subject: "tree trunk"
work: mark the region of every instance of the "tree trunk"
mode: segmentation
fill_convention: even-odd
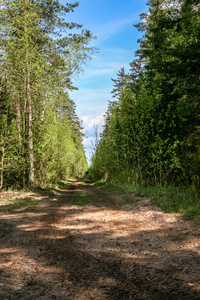
[[[6,145],[5,141],[2,147],[2,151],[1,166],[0,181],[0,190],[2,190],[3,186],[3,178],[4,168],[4,164],[5,150],[5,143]]]
[[[34,158],[33,147],[33,143],[32,126],[32,107],[30,102],[29,101],[28,114],[28,129],[29,147],[29,160],[30,164],[29,177],[29,183],[32,184],[34,183]]]
[[[34,183],[34,162],[33,143],[32,124],[32,102],[31,91],[30,72],[29,52],[29,46],[27,32],[27,23],[25,22],[24,30],[24,34],[26,43],[26,95],[28,107],[28,139],[29,167],[29,184],[33,185]],[[25,6],[24,15],[26,21],[26,8]]]
[[[21,134],[20,121],[21,117],[20,119],[20,108],[18,99],[18,95],[16,95],[17,100],[16,101],[16,111],[17,121],[17,125],[18,137],[19,143],[21,146]]]
[[[33,143],[32,124],[32,103],[31,94],[30,75],[29,67],[28,54],[28,49],[26,54],[27,60],[27,83],[26,89],[27,93],[28,111],[28,136],[29,154],[29,161],[30,165],[29,176],[29,182],[30,184],[34,184],[34,158],[33,147]]]

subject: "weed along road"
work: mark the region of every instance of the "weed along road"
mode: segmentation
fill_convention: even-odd
[[[183,220],[180,214],[165,214],[147,198],[138,197],[132,193],[123,194],[118,191],[109,192],[95,187],[89,182],[66,182],[51,191],[48,196],[42,192],[18,196],[16,202],[29,198],[28,205],[7,204],[0,206],[0,300],[32,299],[85,300],[92,299],[96,300],[159,299],[177,300],[200,299],[200,229],[198,223]]]

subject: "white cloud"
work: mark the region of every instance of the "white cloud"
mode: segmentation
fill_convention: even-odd
[[[89,117],[87,116],[83,116],[80,118],[83,124],[87,124],[89,119]]]
[[[82,120],[87,122],[86,116],[88,116],[90,119],[95,117],[103,113],[107,110],[108,101],[111,97],[111,87],[105,88],[98,88],[91,86],[91,88],[81,88],[77,91],[75,91],[72,93],[70,93],[71,99],[75,99],[76,105],[77,106],[76,111],[78,115],[80,118],[85,117],[85,121],[84,119]]]
[[[96,35],[98,39],[98,42],[101,42],[105,40],[110,38],[112,36],[119,33],[119,31],[123,30],[125,26],[130,25],[138,21],[139,19],[139,13],[134,13],[125,18],[116,20],[113,21],[102,25],[93,30],[95,36]]]
[[[130,66],[129,67],[129,63],[121,63],[123,62],[112,63],[106,62],[112,59],[105,59],[105,58],[98,61],[97,59],[95,66],[94,64],[90,69],[87,69],[84,73],[84,78],[91,78],[103,76],[104,78],[107,74],[110,78],[114,75],[123,67],[128,70]],[[103,68],[101,67],[105,65],[107,66]],[[130,53],[129,54],[130,56]]]
[[[87,78],[97,76],[105,76],[107,74],[112,74],[113,72],[113,67],[108,67],[110,68],[100,68],[87,70],[85,73],[85,78]],[[114,69],[115,71],[115,68]]]
[[[95,137],[98,138],[99,138],[103,130],[103,126],[105,123],[105,114],[103,113],[94,117],[89,116],[89,115],[81,117],[82,123],[82,125],[84,129],[83,131],[85,135],[84,144],[85,147],[88,146],[88,141],[89,141],[91,145],[91,139],[92,141]]]
[[[90,128],[98,126],[102,126],[104,123],[104,114],[101,115],[96,117],[97,118],[92,118],[89,123],[88,126]]]
[[[84,125],[86,129],[89,129],[94,128],[98,126],[98,127],[102,127],[104,123],[105,117],[104,118],[105,114],[103,113],[97,116],[92,118],[88,116],[85,116],[81,117],[81,119],[83,122],[83,127]]]

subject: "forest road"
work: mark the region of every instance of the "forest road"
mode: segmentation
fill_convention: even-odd
[[[0,207],[0,300],[6,300],[27,299],[42,300],[56,299],[61,300],[119,300],[138,299],[167,300],[200,299],[200,225],[191,221],[185,221],[177,214],[165,214],[148,199],[138,197],[133,194],[119,195],[103,192],[90,183],[78,182],[67,183],[60,189],[55,189],[50,197],[34,194],[30,197],[39,201],[37,205],[23,207],[5,212]]]

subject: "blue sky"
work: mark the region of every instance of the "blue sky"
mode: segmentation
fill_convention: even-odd
[[[73,21],[83,25],[83,28],[89,29],[98,38],[92,42],[92,46],[99,48],[99,53],[94,54],[92,60],[88,63],[84,70],[74,82],[74,85],[78,87],[79,91],[70,92],[70,97],[75,101],[77,109],[76,110],[78,117],[83,121],[84,131],[87,136],[84,142],[87,157],[90,161],[91,146],[94,136],[94,127],[98,125],[99,132],[103,123],[103,114],[107,111],[108,100],[112,100],[111,92],[113,87],[112,78],[117,78],[116,74],[123,66],[128,72],[130,63],[134,58],[134,53],[139,47],[137,40],[142,36],[133,25],[140,21],[140,14],[147,11],[146,0],[80,0],[79,5],[74,12],[69,14],[69,21]],[[59,1],[64,4],[65,0]]]

